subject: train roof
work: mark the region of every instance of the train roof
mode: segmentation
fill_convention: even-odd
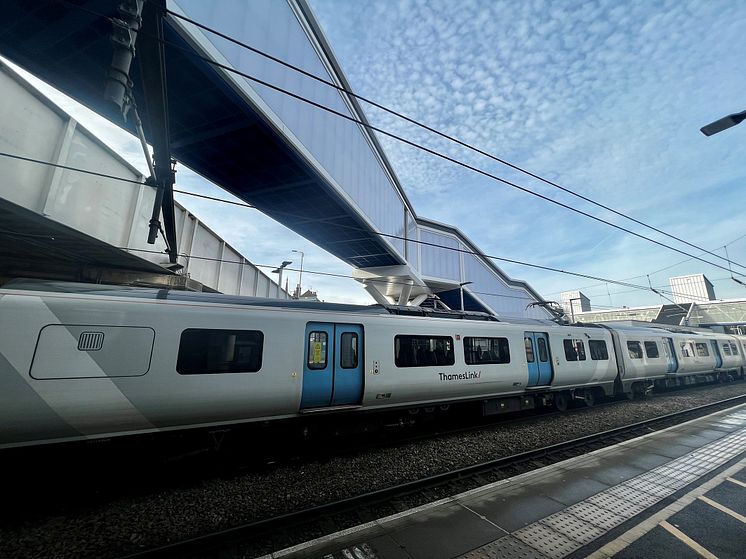
[[[61,293],[86,294],[158,300],[180,301],[296,309],[320,310],[369,314],[393,314],[397,315],[490,321],[499,320],[488,313],[465,311],[467,312],[421,307],[410,307],[391,305],[363,305],[280,299],[263,298],[161,288],[69,282],[34,279],[15,279],[2,286],[6,289]]]

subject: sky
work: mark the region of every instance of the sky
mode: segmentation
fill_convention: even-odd
[[[746,233],[744,229],[746,124],[708,138],[698,131],[705,123],[746,108],[746,82],[742,57],[746,49],[746,3],[737,1],[528,1],[308,0],[311,5],[354,91],[646,223],[722,255],[726,243],[731,261],[746,264]],[[729,279],[729,272],[636,238],[385,137],[379,139],[418,215],[457,226],[485,253],[612,279],[665,287],[669,276],[704,272],[713,283],[718,298],[746,297],[746,288]],[[317,290],[324,301],[372,303],[357,281],[313,275],[313,270],[349,275],[352,268],[256,211],[178,195],[179,201],[254,263],[275,266],[285,259],[301,264],[293,249],[305,251],[303,287]],[[364,110],[372,124],[421,143],[556,200],[697,255],[702,253],[445,141],[363,103]],[[659,304],[661,299],[652,293],[514,265],[499,265],[511,277],[528,281],[544,298],[558,300],[560,291],[582,289],[594,308]],[[70,100],[45,88],[56,102],[144,172],[145,166],[137,140]],[[176,188],[229,198],[227,194],[182,167]],[[288,272],[292,289],[298,272]]]
[[[722,256],[722,246],[746,234],[743,217],[746,198],[746,124],[707,138],[698,129],[721,116],[746,109],[746,75],[740,68],[746,47],[746,3],[729,1],[465,1],[414,0],[390,1],[309,0],[354,91],[577,192]],[[746,297],[746,288],[729,279],[729,272],[703,263],[684,256],[553,205],[384,137],[382,144],[418,214],[458,226],[486,253],[613,279],[635,278],[631,282],[665,287],[669,276],[703,272],[713,282],[718,298]],[[452,146],[371,107],[364,108],[372,123],[440,150],[552,198],[699,256],[701,252],[636,225],[466,150]],[[511,276],[526,280],[546,298],[558,300],[560,291],[582,289],[595,307],[661,303],[657,295],[511,265],[500,266]],[[746,264],[746,237],[727,246],[731,261]]]

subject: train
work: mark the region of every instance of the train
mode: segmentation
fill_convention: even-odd
[[[548,320],[506,321],[481,313],[376,305],[368,306],[264,299],[199,292],[39,280],[13,280],[0,288],[0,449],[199,428],[207,428],[335,414],[344,422],[344,414],[389,410],[444,409],[467,402],[477,406],[485,416],[551,405],[563,411],[572,401],[591,405],[603,398],[619,396],[642,397],[654,387],[685,384],[699,380],[729,380],[743,378],[746,365],[746,337],[712,332],[594,324],[561,324]]]

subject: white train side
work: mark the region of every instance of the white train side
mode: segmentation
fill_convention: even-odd
[[[645,393],[655,384],[680,384],[698,376],[730,378],[744,376],[746,341],[725,334],[677,333],[651,328],[625,329],[594,326],[562,326],[551,323],[511,324],[504,322],[397,315],[381,307],[300,304],[217,295],[47,282],[20,282],[0,290],[0,448],[237,423],[299,417],[313,413],[413,408],[477,401],[485,414],[498,413],[553,403],[563,408],[573,398],[584,398],[589,405],[602,396]]]

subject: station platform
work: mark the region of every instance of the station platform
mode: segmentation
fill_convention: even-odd
[[[726,559],[746,556],[746,404],[479,488],[268,555],[262,559],[499,559],[620,558],[683,559],[691,557]]]

